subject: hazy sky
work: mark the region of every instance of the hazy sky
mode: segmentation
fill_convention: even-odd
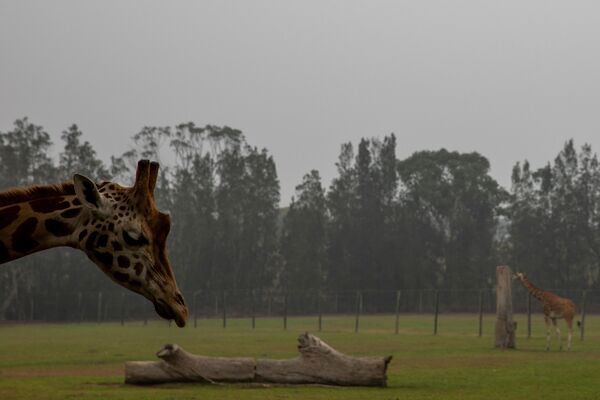
[[[276,161],[282,189],[282,204],[288,203],[295,186],[309,169],[319,169],[327,187],[334,173],[341,142],[396,133],[400,159],[418,150],[444,148],[461,151],[478,151],[490,159],[493,177],[508,187],[513,163],[528,158],[535,167],[553,159],[567,139],[573,137],[579,146],[588,141],[597,152],[600,147],[600,2],[444,0],[386,1],[248,1],[50,1],[0,0],[0,131],[10,130],[15,119],[26,116],[49,131],[57,144],[62,130],[76,122],[104,161],[130,147],[129,137],[145,125],[170,125],[191,120],[199,124],[228,125],[242,130],[251,144],[268,148]]]

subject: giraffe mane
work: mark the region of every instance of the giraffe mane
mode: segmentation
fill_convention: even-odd
[[[12,188],[0,193],[0,207],[2,207],[17,203],[48,197],[58,196],[73,195],[75,194],[73,182],[66,182],[65,183],[52,185],[36,185],[25,188]]]

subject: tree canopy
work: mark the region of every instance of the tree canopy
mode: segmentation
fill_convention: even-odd
[[[172,127],[144,127],[132,136],[130,149],[104,163],[76,124],[69,126],[61,135],[62,144],[56,160],[50,156],[50,134],[25,118],[17,120],[11,130],[0,133],[0,189],[69,180],[76,171],[99,181],[111,178],[129,185],[139,157],[162,161],[156,192],[158,206],[172,213],[173,226],[169,239],[170,258],[183,291],[188,295],[198,290],[228,291],[271,290],[303,292],[368,290],[391,291],[401,288],[467,290],[492,287],[495,266],[504,262],[537,278],[541,285],[551,288],[597,287],[600,273],[600,165],[589,144],[577,149],[572,140],[567,141],[554,160],[536,169],[525,160],[513,166],[511,189],[506,191],[491,177],[489,161],[481,154],[439,150],[419,151],[402,160],[396,157],[397,138],[394,134],[341,145],[336,176],[330,183],[323,183],[319,171],[311,170],[304,175],[288,208],[281,209],[276,162],[267,149],[254,148],[238,129],[185,122]],[[84,256],[69,249],[55,249],[44,254],[21,259],[0,269],[0,319],[25,313],[27,305],[16,299],[40,293],[98,291],[112,285],[88,266]]]

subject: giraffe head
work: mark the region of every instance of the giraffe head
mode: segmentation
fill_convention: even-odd
[[[142,160],[138,163],[134,187],[127,188],[111,182],[104,182],[98,185],[88,178],[77,174],[73,178],[76,197],[82,205],[81,225],[77,233],[77,247],[83,250],[94,263],[115,282],[142,295],[153,302],[156,312],[165,319],[174,320],[179,327],[184,327],[188,315],[188,311],[175,279],[167,254],[166,241],[171,225],[170,216],[157,210],[154,198],[154,191],[159,167],[158,163]]]

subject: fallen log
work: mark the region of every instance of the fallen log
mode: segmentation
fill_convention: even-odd
[[[125,363],[125,384],[152,384],[176,382],[199,382],[212,383],[245,382],[285,384],[318,384],[348,386],[385,386],[387,367],[393,357],[353,357],[339,352],[315,336],[305,333],[298,337],[299,357],[283,360],[242,358],[207,357],[191,354],[174,344],[165,345],[157,354],[161,361],[134,361]]]

